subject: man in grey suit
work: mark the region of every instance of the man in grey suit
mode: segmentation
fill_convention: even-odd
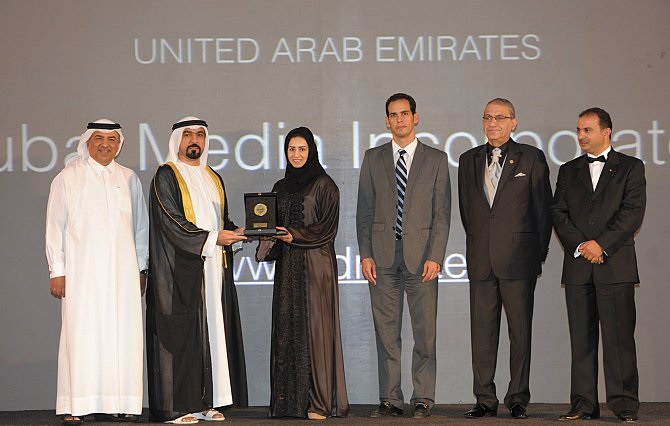
[[[548,252],[552,224],[550,207],[552,196],[547,163],[541,150],[531,146],[517,143],[509,137],[517,125],[514,107],[508,99],[496,98],[487,103],[483,116],[483,126],[488,142],[463,153],[459,160],[458,192],[461,218],[466,234],[466,255],[470,292],[471,334],[473,378],[473,390],[478,403],[464,415],[469,418],[497,415],[498,401],[494,379],[496,367],[502,308],[506,313],[510,343],[510,381],[504,402],[514,419],[528,418],[526,408],[530,398],[529,384],[533,306],[536,281]]]
[[[412,361],[413,394],[410,401],[414,407],[413,418],[427,418],[434,403],[436,368],[437,279],[445,256],[450,223],[451,194],[447,154],[419,142],[415,135],[415,127],[420,122],[414,99],[407,94],[396,93],[386,101],[386,125],[394,138],[383,145],[367,150],[360,171],[357,212],[357,234],[363,275],[368,280],[377,345],[380,405],[371,412],[370,417],[403,415],[404,398],[401,387],[401,340],[402,314],[405,292],[408,300],[414,341]]]

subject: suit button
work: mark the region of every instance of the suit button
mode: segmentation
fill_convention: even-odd
[[[589,226],[593,226],[594,224],[594,222],[592,221],[590,221],[588,222]]]
[[[490,217],[490,219],[494,219],[494,214],[491,214]]]

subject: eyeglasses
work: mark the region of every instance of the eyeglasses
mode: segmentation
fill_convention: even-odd
[[[493,121],[500,122],[507,119],[511,119],[515,117],[499,115],[495,116],[486,115],[482,117],[482,118],[484,122],[491,122]]]

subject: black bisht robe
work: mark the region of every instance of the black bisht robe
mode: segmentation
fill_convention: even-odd
[[[202,411],[212,406],[212,371],[206,319],[202,296],[204,275],[204,259],[201,254],[208,233],[186,219],[182,197],[175,174],[170,166],[164,165],[158,168],[150,187],[150,250],[149,281],[147,289],[146,333],[147,345],[149,403],[151,418],[160,421],[172,420],[185,414]],[[225,247],[227,266],[224,270],[222,298],[229,368],[234,406],[244,407],[248,405],[247,385],[243,341],[236,290],[233,280],[233,257],[230,248]],[[233,230],[238,227],[228,218],[228,201],[224,199],[224,229]]]

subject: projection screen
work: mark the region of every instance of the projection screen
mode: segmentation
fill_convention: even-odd
[[[453,192],[455,196],[458,158],[465,150],[485,142],[480,118],[486,101],[501,96],[515,103],[519,125],[514,138],[545,150],[554,186],[559,166],[580,154],[575,133],[578,112],[595,105],[612,113],[614,149],[644,159],[648,186],[647,214],[636,241],[641,283],[636,292],[638,314],[637,341],[642,401],[670,401],[670,370],[665,368],[670,351],[668,266],[670,134],[669,95],[670,3],[662,0],[471,1],[259,1],[181,1],[171,0],[67,1],[3,0],[0,4],[0,106],[0,186],[2,190],[0,336],[0,410],[51,409],[54,405],[61,304],[49,294],[49,277],[44,251],[45,211],[50,182],[73,152],[87,122],[105,117],[122,123],[126,141],[118,161],[138,172],[146,193],[155,169],[165,160],[171,123],[192,114],[210,122],[211,142],[209,164],[225,178],[233,221],[243,224],[243,192],[268,191],[284,173],[283,137],[292,127],[309,126],[317,137],[322,162],[341,190],[341,215],[337,241],[343,343],[350,402],[358,404],[378,402],[376,353],[368,290],[360,271],[355,225],[358,172],[365,150],[389,140],[384,121],[384,101],[395,91],[414,95],[420,112],[419,139],[448,153]],[[448,249],[439,283],[437,403],[472,403],[469,309],[464,236],[454,196]],[[559,277],[563,252],[555,236],[536,291],[531,380],[532,402],[565,402],[569,401],[569,341],[564,294]],[[248,244],[235,258],[234,270],[241,306],[251,405],[269,404],[269,350],[273,265],[254,262],[255,244]],[[508,344],[503,320],[497,378],[498,388],[503,393],[508,379]],[[403,387],[411,394],[410,362],[412,339],[405,308]]]

